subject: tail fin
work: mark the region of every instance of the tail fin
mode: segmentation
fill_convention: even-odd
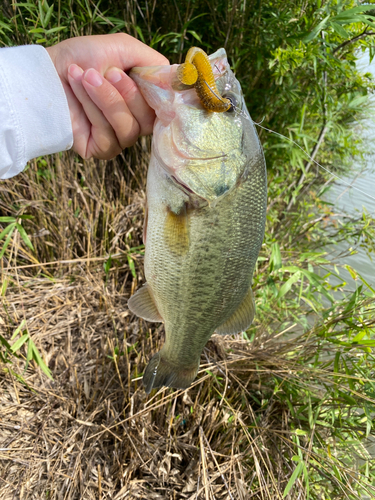
[[[194,381],[199,367],[199,359],[197,364],[185,366],[177,365],[168,361],[165,356],[158,352],[151,359],[147,366],[143,376],[143,383],[145,387],[145,391],[148,395],[153,388],[157,388],[165,386],[180,389],[185,389]]]

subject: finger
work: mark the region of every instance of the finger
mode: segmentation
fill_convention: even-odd
[[[116,65],[125,71],[127,71],[133,67],[138,66],[149,66],[168,65],[170,64],[167,58],[155,50],[129,35],[122,33],[116,33],[118,34],[102,35],[113,41],[113,52],[117,52],[119,58],[122,62],[122,64]]]
[[[135,83],[128,75],[118,68],[113,67],[106,72],[104,76],[118,91],[126,103],[127,106],[132,114],[138,122],[140,129],[139,135],[147,135],[152,133],[155,116],[154,110],[149,107]]]
[[[68,83],[62,82],[68,102],[72,126],[73,138],[73,148],[78,154],[84,158],[86,158],[86,154],[87,144],[90,136],[91,126],[90,122],[88,120],[81,104],[75,95],[71,87]],[[84,71],[77,66],[76,76],[79,80]]]
[[[112,85],[94,69],[90,69],[84,73],[82,83],[89,97],[96,106],[97,109],[101,110],[102,114],[110,125],[115,134],[122,149],[134,144],[138,138],[140,130],[139,124],[129,109],[123,98],[113,85]]]
[[[84,72],[77,65],[71,64],[68,70],[68,80],[73,92],[81,104],[84,112],[91,125],[89,138],[85,135],[78,133],[77,141],[83,142],[86,139],[86,149],[84,157],[87,158],[93,155],[94,156],[101,159],[107,159],[112,158],[121,152],[122,149],[117,139],[117,137],[113,129],[102,112],[91,99],[86,90],[86,86],[94,87],[96,85],[100,85],[104,80],[99,73],[93,70]],[[89,74],[94,71],[94,74]]]

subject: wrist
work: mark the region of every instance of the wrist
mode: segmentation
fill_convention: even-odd
[[[45,47],[45,48],[49,55],[53,63],[54,63],[53,51],[53,47]]]

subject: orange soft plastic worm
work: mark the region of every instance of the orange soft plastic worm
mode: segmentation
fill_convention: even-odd
[[[217,89],[211,65],[207,55],[202,49],[193,46],[188,52],[186,58],[185,63],[181,64],[178,69],[177,75],[181,83],[194,86],[204,108],[209,111],[214,112],[226,112],[231,106],[231,100],[221,97]]]

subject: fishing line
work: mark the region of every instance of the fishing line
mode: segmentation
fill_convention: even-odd
[[[294,140],[287,137],[277,132],[260,125],[264,121],[264,117],[263,120],[259,123],[251,121],[256,125],[265,130],[287,140],[292,143],[305,153],[308,158],[314,163],[318,166],[343,183],[350,188],[355,190],[363,194],[374,201],[375,201],[375,197],[372,196],[359,188],[352,185],[348,182],[338,176],[322,165],[317,162],[296,142]]]
[[[280,137],[287,140],[292,143],[300,149],[309,159],[312,162],[321,168],[344,184],[349,188],[357,191],[369,198],[375,201],[375,197],[372,196],[359,188],[354,186],[340,177],[336,174],[335,174],[312,158],[298,143],[291,139],[279,133],[261,125],[265,118],[265,117],[258,123],[254,121],[250,118],[253,124],[258,126],[263,129]],[[236,114],[244,117],[249,120],[249,117],[244,111],[240,109],[232,103],[232,106]],[[224,99],[213,90],[205,80],[203,80],[205,84],[212,93],[219,101],[224,102]]]

